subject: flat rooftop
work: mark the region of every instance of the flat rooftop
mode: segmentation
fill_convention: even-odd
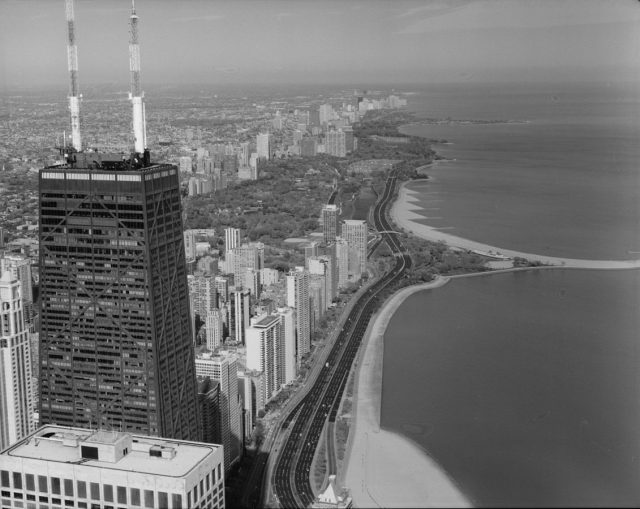
[[[269,315],[255,322],[252,326],[255,327],[261,328],[268,327],[275,322],[279,320],[279,316],[273,315]]]
[[[48,425],[40,428],[35,432],[2,452],[2,455],[21,458],[71,464],[81,464],[85,467],[92,467],[171,477],[182,477],[186,475],[209,455],[221,447],[217,445],[116,432],[89,430],[85,429]],[[95,446],[97,444],[111,445],[131,437],[132,446],[127,454],[116,462],[83,459],[81,453],[81,445]],[[150,448],[174,451],[171,457],[151,456],[149,452]]]

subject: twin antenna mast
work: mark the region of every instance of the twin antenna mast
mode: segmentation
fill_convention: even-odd
[[[132,104],[133,116],[134,149],[136,153],[142,154],[147,147],[145,111],[143,100],[144,94],[141,90],[140,79],[140,51],[138,39],[138,17],[135,10],[135,0],[132,0],[132,9],[130,19],[130,31],[129,52],[131,88],[129,98]],[[79,153],[82,149],[80,129],[80,96],[77,77],[78,71],[78,60],[75,36],[74,0],[65,0],[68,31],[68,40],[67,51],[70,80],[69,107],[71,119],[71,140],[73,148]]]
[[[68,67],[70,79],[69,107],[71,118],[71,139],[73,148],[78,152],[82,151],[82,146],[80,130],[80,122],[79,105],[81,96],[79,95],[77,77],[78,69],[77,48],[75,40],[74,13],[74,5],[73,0],[66,0],[66,15],[68,30],[68,42],[67,47]]]

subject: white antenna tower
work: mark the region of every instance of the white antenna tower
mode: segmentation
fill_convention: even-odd
[[[74,5],[73,0],[66,0],[66,14],[68,29],[68,43],[67,47],[68,61],[68,68],[70,76],[70,83],[69,106],[71,118],[71,135],[73,148],[77,151],[81,151],[82,147],[80,129],[80,123],[79,104],[81,97],[78,92],[77,74],[78,70],[77,63],[77,47],[75,42],[74,11]]]
[[[134,149],[136,153],[143,153],[147,145],[146,138],[146,129],[145,110],[143,100],[144,93],[141,91],[140,80],[140,50],[138,40],[138,31],[137,26],[139,17],[136,15],[135,6],[135,0],[132,0],[132,12],[130,18],[130,36],[129,53],[130,59],[131,89],[129,97],[132,103],[133,115]]]

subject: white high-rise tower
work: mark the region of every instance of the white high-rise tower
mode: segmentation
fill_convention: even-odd
[[[21,283],[8,271],[3,273],[0,279],[0,451],[31,433],[35,428],[34,416],[35,406],[33,391],[33,381],[31,375],[31,353],[28,333],[25,321],[22,296]]]

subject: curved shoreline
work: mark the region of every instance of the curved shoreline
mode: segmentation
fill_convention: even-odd
[[[525,267],[438,278],[431,282],[404,288],[392,296],[375,315],[367,329],[356,369],[356,384],[354,388],[353,427],[349,435],[344,465],[343,484],[350,490],[355,507],[473,507],[472,503],[447,474],[419,445],[401,434],[381,429],[380,422],[382,391],[384,336],[389,322],[396,311],[409,296],[422,290],[438,288],[452,279],[526,270],[551,269],[582,269],[615,270],[640,268],[640,260],[586,260],[546,256],[503,249],[442,232],[432,227],[414,221],[424,218],[415,212],[421,208],[415,204],[418,192],[410,190],[403,183],[390,211],[391,218],[396,225],[426,240],[446,242],[450,247],[523,258],[544,263],[543,267]]]
[[[472,507],[471,503],[448,476],[428,455],[420,446],[401,434],[380,429],[380,417],[382,389],[384,334],[391,318],[400,305],[412,294],[427,289],[437,288],[447,283],[450,278],[440,277],[431,282],[405,288],[393,295],[376,314],[367,329],[362,350],[358,361],[354,391],[353,428],[349,435],[345,459],[344,485],[349,488],[355,507]]]
[[[440,241],[444,242],[450,247],[486,253],[493,252],[510,257],[520,257],[532,261],[559,267],[589,269],[635,269],[640,268],[640,260],[592,260],[555,257],[522,252],[498,247],[467,239],[443,232],[433,227],[416,222],[425,218],[416,212],[422,209],[417,205],[419,192],[408,189],[405,182],[400,185],[398,198],[394,202],[390,210],[390,216],[396,225],[426,240],[435,242]]]

